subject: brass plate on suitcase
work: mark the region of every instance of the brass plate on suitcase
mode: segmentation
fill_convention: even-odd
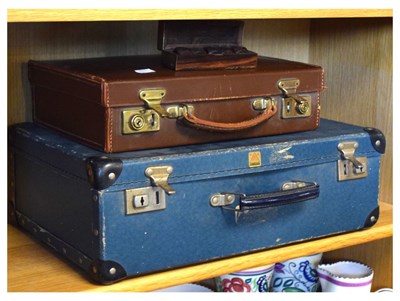
[[[160,130],[160,118],[159,114],[155,111],[151,109],[138,108],[136,109],[122,110],[122,134],[131,134],[147,132],[156,131]]]
[[[166,203],[165,192],[159,187],[154,187],[150,186],[148,187],[144,187],[132,189],[125,190],[125,205],[126,215],[142,213],[153,211],[162,210],[166,208]]]
[[[311,96],[302,96],[300,97],[296,95],[296,96],[283,97],[282,100],[282,119],[296,118],[300,118],[309,117],[311,114]]]

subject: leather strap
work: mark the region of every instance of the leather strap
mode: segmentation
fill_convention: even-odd
[[[238,131],[250,128],[255,126],[269,119],[276,114],[277,110],[276,106],[271,106],[265,110],[254,118],[248,120],[235,123],[224,123],[207,120],[196,117],[194,114],[187,112],[183,115],[182,121],[187,125],[198,129],[210,131],[224,132],[227,131]]]

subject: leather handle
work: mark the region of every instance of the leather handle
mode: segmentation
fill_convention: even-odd
[[[187,125],[198,129],[210,131],[224,132],[229,131],[237,131],[247,129],[256,126],[269,119],[276,114],[277,110],[276,106],[274,105],[266,109],[260,114],[254,118],[244,121],[233,123],[225,123],[212,121],[203,119],[196,117],[193,113],[185,112],[181,120]]]
[[[308,200],[316,198],[319,196],[319,184],[312,182],[300,182],[306,185],[294,188],[277,192],[266,193],[257,195],[245,196],[247,195],[241,195],[239,201],[239,207],[241,211],[246,210],[262,209],[263,208],[278,206],[291,204]]]

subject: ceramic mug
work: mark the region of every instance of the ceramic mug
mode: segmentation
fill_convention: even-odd
[[[274,269],[274,264],[270,264],[259,267],[251,269],[244,270],[233,273],[228,274],[217,277],[217,287],[218,291],[227,292],[269,292],[271,280]]]
[[[331,264],[320,264],[317,269],[319,275],[322,291],[323,292],[371,292],[371,287],[373,275],[373,270],[369,267],[361,263],[350,261],[341,261]]]
[[[276,263],[274,270],[271,286],[273,292],[316,292],[319,287],[317,267],[320,262],[322,257],[322,253],[296,258],[287,261]]]

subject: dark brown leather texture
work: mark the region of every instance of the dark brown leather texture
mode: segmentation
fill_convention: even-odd
[[[318,127],[320,115],[319,98],[324,86],[322,68],[318,66],[274,58],[259,57],[257,67],[253,69],[225,70],[176,71],[163,67],[161,55],[66,60],[58,61],[30,61],[28,65],[29,77],[32,89],[34,121],[59,131],[83,143],[108,153],[230,140],[313,130]],[[142,89],[164,88],[166,92],[161,101],[161,106],[180,105],[193,105],[194,112],[185,117],[177,118],[160,117],[159,131],[128,134],[122,134],[122,111],[134,108],[146,110],[146,106],[139,95]],[[281,114],[284,107],[282,103],[283,92],[277,86],[278,80],[294,78],[301,80],[295,94],[311,97],[310,105],[311,115],[306,117],[284,119]],[[253,101],[261,97],[270,97],[274,99],[276,107],[268,112],[255,110],[252,105]],[[218,125],[213,128],[198,125],[200,119],[203,124]],[[228,131],[218,131],[219,126],[228,128]],[[189,126],[190,120],[196,120]]]
[[[253,68],[257,66],[257,53],[250,51],[242,46],[242,41],[244,22],[236,20],[169,20],[167,21],[159,21],[158,40],[158,49],[162,51],[162,60],[165,67],[175,70],[196,70],[219,69],[230,69]]]

